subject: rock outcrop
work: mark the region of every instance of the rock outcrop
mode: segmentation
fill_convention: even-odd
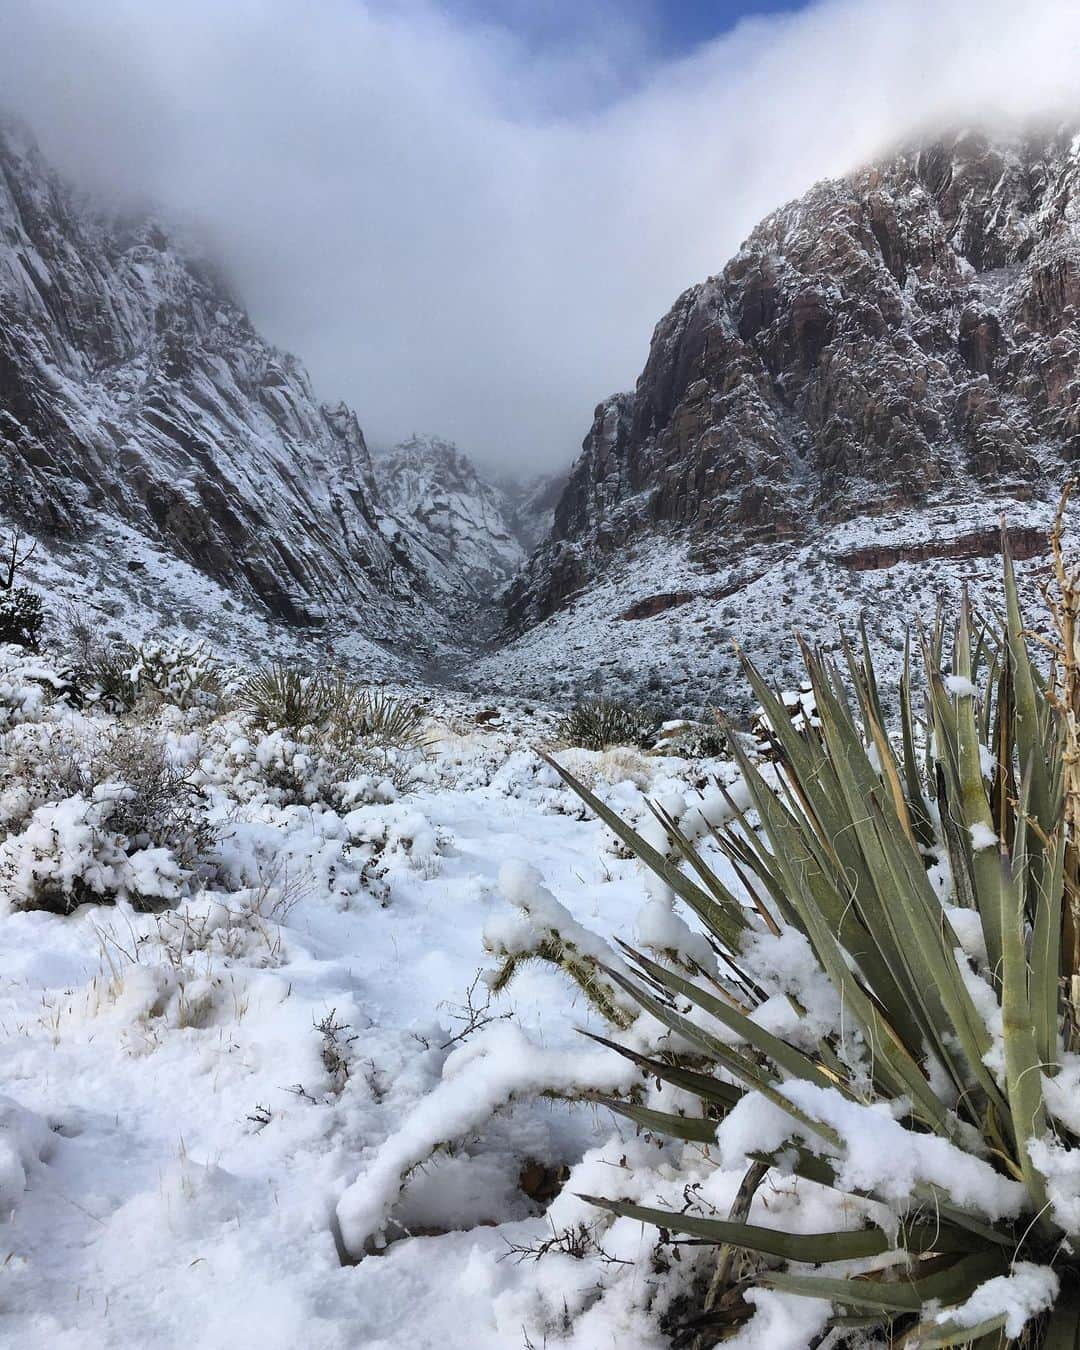
[[[394,551],[417,576],[422,576],[432,595],[450,598],[462,606],[492,600],[525,560],[525,549],[517,535],[514,506],[508,494],[482,477],[471,460],[452,443],[433,436],[416,436],[375,456],[375,472],[380,504],[385,514],[380,528]]]

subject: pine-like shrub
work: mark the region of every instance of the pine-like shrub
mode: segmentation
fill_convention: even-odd
[[[1077,1000],[1080,989],[1080,758],[1079,579],[1062,561],[1056,538],[1059,648],[1045,680],[1027,648],[1012,566],[1006,557],[1002,627],[976,624],[965,600],[952,630],[941,620],[916,638],[926,711],[917,717],[909,647],[900,692],[901,724],[895,739],[887,734],[870,651],[844,650],[842,660],[803,651],[817,715],[796,721],[753,664],[744,669],[770,729],[776,764],[761,767],[731,738],[753,815],[732,804],[732,822],[713,834],[731,868],[726,884],[670,816],[656,808],[678,866],[552,760],[552,765],[604,822],[696,913],[720,962],[711,971],[673,967],[628,948],[626,965],[603,967],[604,977],[669,1030],[665,1049],[648,1054],[614,1045],[653,1079],[678,1088],[679,1114],[612,1099],[608,1105],[644,1129],[722,1152],[735,1146],[750,1164],[739,1200],[725,1219],[689,1203],[679,1212],[595,1197],[595,1205],[717,1250],[713,1277],[700,1287],[690,1321],[706,1345],[723,1338],[750,1310],[741,1290],[756,1285],[831,1302],[835,1324],[906,1349],[967,1345],[1055,1350],[1080,1345],[1080,1056],[1077,1052]],[[794,1232],[747,1219],[752,1199],[770,1173],[835,1192],[836,1231]],[[754,964],[772,938],[810,945],[818,990],[791,990],[789,1017],[773,1032]]]
[[[44,619],[44,611],[42,601],[36,593],[25,587],[16,587],[0,592],[0,644],[9,643],[25,647],[36,651]]]
[[[610,746],[627,746],[644,747],[652,743],[657,727],[657,719],[647,710],[602,698],[581,700],[561,721],[556,730],[556,737],[565,744],[589,750],[602,750]]]

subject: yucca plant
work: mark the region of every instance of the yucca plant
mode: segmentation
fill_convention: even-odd
[[[557,739],[572,746],[599,751],[612,746],[627,746],[640,747],[650,744],[657,731],[657,719],[647,710],[622,704],[613,700],[600,698],[582,700],[562,718],[556,730]]]
[[[421,745],[425,740],[423,731],[424,713],[422,707],[404,699],[396,698],[381,690],[362,691],[351,706],[353,726],[357,735],[385,747],[402,748]]]
[[[628,948],[629,969],[605,974],[671,1032],[670,1050],[649,1055],[605,1042],[699,1102],[699,1116],[662,1112],[620,1099],[609,1106],[652,1132],[709,1145],[729,1112],[761,1108],[788,1131],[756,1157],[731,1217],[721,1219],[590,1197],[603,1208],[719,1248],[715,1274],[698,1310],[698,1324],[721,1336],[740,1300],[721,1298],[738,1251],[760,1285],[831,1301],[837,1325],[869,1327],[902,1347],[1080,1347],[1080,1100],[1069,1105],[1061,1093],[1080,1065],[1070,1050],[1078,960],[1076,810],[1080,800],[1075,632],[1080,593],[1060,554],[1060,515],[1053,539],[1060,594],[1053,602],[1061,641],[1045,679],[1028,648],[1013,568],[1005,553],[1003,619],[976,623],[965,596],[952,631],[942,618],[909,641],[899,695],[900,731],[889,738],[867,640],[834,658],[803,648],[819,725],[795,725],[759,670],[744,660],[745,673],[773,731],[775,768],[761,769],[733,735],[730,744],[752,803],[752,817],[730,801],[731,820],[712,837],[742,884],[737,896],[667,814],[654,808],[671,841],[665,857],[558,764],[550,761],[582,799],[695,912],[721,958],[719,976],[662,965]],[[801,932],[841,1000],[840,1024],[825,1038],[777,1036],[753,1019],[764,997],[746,957],[751,934]],[[888,1207],[883,1225],[799,1235],[745,1222],[754,1190],[781,1159],[785,1172]],[[849,1170],[853,1141],[885,1113],[900,1125],[904,1146],[927,1161],[906,1205],[898,1204],[885,1179]],[[914,714],[912,648],[918,656],[925,717]]]
[[[307,726],[319,727],[327,720],[331,706],[331,689],[328,681],[320,676],[309,675],[282,663],[274,663],[257,671],[244,682],[237,694],[237,705],[260,725],[267,728],[281,728],[294,733]]]
[[[422,743],[423,712],[418,706],[378,690],[370,690],[355,684],[339,673],[309,675],[278,662],[256,672],[241,686],[237,698],[238,705],[262,726],[283,728],[295,734],[307,726],[325,735],[334,746],[364,741],[383,747],[404,748]]]

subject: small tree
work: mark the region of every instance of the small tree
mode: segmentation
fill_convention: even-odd
[[[14,585],[17,572],[33,555],[37,547],[36,542],[21,551],[22,535],[17,527],[12,534],[10,546],[5,552],[4,562],[0,566],[0,643],[12,643],[36,650],[44,616],[41,598],[27,587]]]

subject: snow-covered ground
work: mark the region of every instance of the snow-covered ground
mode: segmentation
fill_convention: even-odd
[[[366,785],[364,805],[275,802],[273,743],[243,744],[246,727],[163,710],[156,724],[172,754],[205,789],[215,827],[216,880],[155,914],[137,912],[122,896],[116,904],[85,903],[68,916],[14,908],[55,853],[73,873],[99,845],[70,833],[56,814],[29,858],[10,841],[0,847],[6,912],[0,918],[0,1343],[40,1350],[94,1347],[382,1347],[663,1346],[654,1304],[663,1281],[621,1261],[649,1257],[656,1235],[626,1220],[599,1259],[522,1253],[597,1213],[566,1191],[544,1212],[571,1165],[578,1190],[608,1190],[628,1153],[663,1153],[605,1110],[534,1096],[537,1088],[571,1084],[609,1090],[626,1084],[633,1066],[579,1036],[578,1027],[608,1030],[553,966],[529,964],[470,1030],[468,1010],[488,1003],[478,970],[496,965],[483,941],[513,944],[513,909],[498,882],[510,862],[528,864],[572,915],[602,936],[633,936],[635,916],[651,898],[639,871],[529,748],[550,737],[551,718],[519,706],[480,726],[483,709],[461,702],[431,729],[436,736],[413,791]],[[22,737],[47,724],[65,745],[82,746],[112,721],[44,704],[30,663],[9,653],[3,809],[8,821],[28,809],[10,770]],[[621,752],[567,752],[577,769],[634,816],[643,814],[643,788],[670,793],[704,780],[700,765]],[[518,888],[536,883],[518,868]],[[440,1141],[453,1149],[426,1160]]]
[[[751,988],[758,1031],[808,1053],[834,1040],[854,1082],[871,1084],[869,1056],[804,933],[755,909],[711,832],[752,801],[733,761],[618,748],[593,753],[558,743],[557,711],[518,699],[475,700],[443,690],[398,690],[402,710],[419,704],[420,738],[373,736],[344,683],[330,713],[277,720],[242,677],[207,669],[205,653],[142,653],[128,675],[142,693],[131,708],[76,662],[0,646],[0,1344],[39,1350],[100,1348],[454,1350],[658,1350],[680,1344],[719,1268],[716,1249],[591,1204],[588,1195],[706,1220],[727,1217],[762,1151],[773,1161],[743,1212],[747,1222],[798,1235],[892,1230],[927,1187],[994,1220],[1023,1214],[1024,1187],[975,1149],[905,1127],[901,1102],[865,1102],[800,1076],[748,1091],[719,1120],[693,1091],[658,1078],[655,1057],[737,1047],[744,1032],[720,1002],[638,1006],[620,986],[621,940],[739,1000]],[[716,1280],[736,1301],[724,1312],[725,1350],[807,1350],[827,1325],[826,1301]],[[738,941],[739,984],[673,891],[679,854],[653,803],[749,910]],[[988,1035],[987,1065],[1002,1063],[1002,1025],[978,924],[952,905],[951,872],[939,860],[929,875],[957,930],[966,984]],[[1020,1262],[982,1287],[969,1315],[1007,1312],[1018,1328],[1054,1301],[1059,1281],[1049,1265]],[[826,1131],[836,1188],[796,1175],[786,1098]],[[564,783],[545,749],[660,855],[651,874]],[[1075,1219],[1075,1163],[1039,1139],[1061,1226]],[[1080,1055],[1062,1054],[1051,1109],[1075,1132]],[[654,1059],[649,1071],[582,1030]],[[637,1125],[598,1099],[655,1113]],[[762,762],[762,793],[777,785],[775,766]],[[953,696],[968,697],[970,683],[950,676]]]
[[[898,516],[853,519],[797,546],[791,542],[766,545],[710,562],[693,555],[686,540],[659,535],[634,544],[564,608],[521,634],[493,636],[504,618],[496,595],[477,597],[475,611],[457,609],[448,630],[426,626],[419,611],[411,614],[409,630],[396,632],[387,612],[367,611],[347,626],[334,618],[323,628],[301,628],[273,620],[260,606],[227,590],[123,524],[100,516],[96,530],[72,545],[57,538],[25,536],[37,548],[19,577],[48,596],[51,616],[77,609],[115,640],[203,640],[242,666],[278,657],[309,667],[344,666],[360,679],[413,683],[426,679],[471,692],[476,700],[521,694],[565,708],[584,692],[645,703],[662,716],[698,715],[715,706],[739,717],[748,710],[735,642],[787,687],[801,678],[796,632],[812,643],[834,643],[840,631],[854,632],[864,618],[886,687],[898,677],[906,627],[933,614],[940,599],[953,609],[966,585],[977,607],[990,609],[998,602],[1001,556],[931,558],[858,571],[840,560],[865,548],[917,548],[978,532],[992,534],[999,524],[1045,533],[1054,518],[1053,502],[988,499],[962,507],[948,504]],[[1040,556],[1016,564],[1024,601],[1032,616],[1041,614],[1040,586],[1047,576],[1048,559]],[[648,602],[668,597],[674,602],[652,614]],[[10,527],[0,520],[0,539],[10,536]]]
[[[715,705],[735,715],[746,711],[745,691],[734,646],[736,642],[783,685],[794,686],[801,670],[796,633],[813,645],[835,643],[841,630],[854,634],[864,618],[885,686],[899,677],[906,627],[933,614],[940,600],[952,612],[965,585],[977,606],[989,610],[999,602],[1001,556],[932,558],[861,570],[844,564],[844,557],[865,548],[900,549],[943,543],[979,531],[992,536],[1001,522],[1046,534],[1055,515],[1053,502],[989,498],[959,506],[948,504],[891,516],[855,518],[806,540],[762,545],[709,562],[694,555],[685,537],[656,534],[605,560],[604,571],[559,611],[468,664],[467,674],[475,690],[504,689],[567,700],[587,691],[663,704],[666,713],[695,716]],[[1040,613],[1039,584],[1047,575],[1047,556],[1017,563],[1017,572],[1029,613]]]

